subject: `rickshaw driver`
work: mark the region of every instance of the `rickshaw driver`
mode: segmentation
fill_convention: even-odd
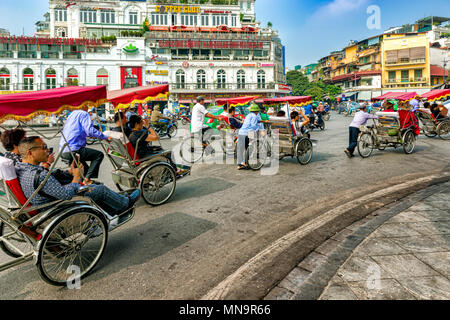
[[[204,106],[204,101],[205,101],[204,97],[200,96],[197,99],[197,104],[193,108],[192,112],[191,135],[201,135],[201,139],[203,144],[203,147],[207,147],[207,145],[204,141],[208,140],[204,138],[206,132],[212,128],[205,125],[205,117],[210,119],[221,120],[221,117],[210,114]]]
[[[43,182],[48,172],[38,165],[48,161],[49,153],[48,147],[40,137],[34,136],[22,140],[19,145],[19,151],[23,158],[22,162],[16,165],[16,171],[22,189],[26,197],[30,198],[39,185]],[[73,175],[73,179],[71,183],[63,186],[55,177],[51,176],[42,190],[33,198],[31,202],[33,206],[37,206],[57,200],[71,200],[81,188],[80,184],[82,177],[80,169],[83,170],[82,164],[79,169],[72,163],[71,168],[69,172]],[[109,189],[103,185],[91,185],[92,190],[85,195],[90,198],[109,214],[116,216],[130,209],[140,199],[140,190],[136,190],[129,196],[119,194]]]
[[[86,148],[86,141],[87,137],[96,138],[111,141],[113,138],[108,137],[101,132],[94,128],[88,112],[88,106],[86,106],[81,110],[73,111],[68,118],[64,127],[60,141],[60,149],[62,149],[66,143],[64,137],[67,139],[68,145],[63,151],[62,158],[69,162],[73,159],[69,149],[80,156],[80,160],[84,167],[87,170],[85,184],[91,184],[93,179],[98,179],[100,166],[104,158],[104,154],[101,152],[94,149]],[[85,161],[90,161],[90,167]]]

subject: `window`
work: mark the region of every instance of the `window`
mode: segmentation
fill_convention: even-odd
[[[68,70],[67,74],[67,78],[66,80],[67,86],[78,86],[78,73],[76,69],[72,68]]]
[[[100,13],[101,19],[101,23],[108,24],[115,24],[115,12],[113,11],[101,11],[101,15]]]
[[[415,81],[422,81],[423,75],[423,70],[421,69],[418,69],[414,70],[414,75]]]
[[[176,73],[176,88],[179,89],[185,89],[185,72],[182,70],[178,70]]]
[[[108,74],[107,70],[103,69],[99,69],[97,72],[97,84],[98,86],[103,85],[108,85]]]
[[[243,70],[239,70],[237,73],[237,89],[245,89],[245,81],[246,83],[245,75],[245,71]]]
[[[182,25],[191,26],[197,25],[197,15],[193,15],[192,14],[188,15],[181,15],[181,23]]]
[[[10,72],[7,68],[4,68],[0,69],[0,90],[10,90]]]
[[[257,73],[257,79],[258,89],[265,89],[265,72],[263,70],[259,70]]]
[[[214,15],[212,16],[213,22],[213,26],[218,26],[220,23],[220,16],[218,15]]]
[[[67,20],[67,10],[65,9],[55,9],[55,21],[62,22],[66,22]]]
[[[396,72],[394,71],[390,71],[389,74],[389,82],[391,83],[395,83],[396,81]]]
[[[197,89],[206,89],[206,72],[203,70],[199,70],[197,73]]]
[[[409,82],[409,70],[402,70],[401,73],[401,82]]]
[[[217,74],[217,89],[225,89],[226,83],[226,74],[224,70],[219,70]]]
[[[56,74],[55,70],[50,68],[51,69],[47,69],[45,73],[46,75],[46,89],[52,89],[56,88]]]
[[[152,25],[168,25],[168,18],[166,14],[152,14],[152,18],[151,21]]]
[[[23,89],[26,90],[33,90],[34,86],[33,87],[34,81],[34,74],[32,69],[28,68],[25,68],[23,72]]]
[[[236,27],[237,25],[237,17],[236,15],[232,15],[231,18],[232,27]]]
[[[201,15],[201,25],[204,26],[209,26],[209,15]]]
[[[96,23],[97,21],[97,15],[96,11],[90,10],[81,10],[80,13],[80,22],[85,23]]]
[[[129,15],[129,24],[133,25],[137,25],[138,23],[138,13],[136,12],[130,12]]]
[[[247,2],[247,9],[250,10],[251,10],[251,2],[249,2],[251,1]]]

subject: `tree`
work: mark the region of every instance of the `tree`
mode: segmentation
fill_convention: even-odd
[[[333,85],[327,85],[326,88],[326,94],[329,96],[330,100],[336,101],[336,96],[342,93],[342,89],[340,87]]]
[[[301,96],[305,95],[305,91],[310,88],[310,84],[308,78],[301,73],[301,72],[293,70],[294,71],[289,71],[286,76],[287,82],[287,84],[292,85],[293,95],[297,96]]]
[[[267,26],[269,27],[267,28],[272,28],[273,24],[270,22],[268,22]]]
[[[321,88],[319,86],[313,85],[313,86],[305,91],[305,95],[310,96],[312,96],[313,100],[322,100],[325,93],[325,91]]]

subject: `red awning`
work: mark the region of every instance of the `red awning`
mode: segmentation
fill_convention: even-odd
[[[443,69],[442,67],[434,65],[430,65],[430,74],[431,76],[440,77],[444,77],[444,73],[446,78],[447,76],[448,78],[448,71]]]
[[[402,92],[389,92],[385,94],[384,94],[381,96],[373,98],[373,100],[379,101],[389,99],[397,100],[402,101],[409,101],[418,97],[419,97],[417,93],[415,92],[406,92],[408,93]]]
[[[169,27],[165,26],[149,26],[149,30],[152,31],[169,31]]]
[[[241,28],[242,32],[258,32],[258,29],[255,28],[250,26],[245,26]]]
[[[43,115],[58,114],[65,110],[73,110],[80,109],[87,105],[90,106],[98,106],[106,102],[107,93],[106,86],[83,87],[72,86],[61,88],[14,94],[0,95],[0,122],[10,119],[24,121],[28,121],[38,115]]]
[[[127,108],[130,104],[141,103],[145,103],[156,100],[161,101],[166,101],[168,98],[169,89],[169,85],[163,85],[159,86],[151,87],[146,86],[108,92],[108,100],[117,108]]]
[[[450,89],[441,89],[437,90],[433,90],[429,92],[422,95],[421,94],[421,98],[426,99],[431,102],[431,101],[444,100],[450,99]]]
[[[225,99],[216,99],[216,102],[217,106],[222,106],[226,104],[229,104],[230,106],[245,105],[254,100],[260,97],[258,96],[247,96],[245,97],[240,97]]]
[[[264,104],[271,105],[283,104],[288,103],[291,107],[295,107],[307,105],[312,103],[312,96],[287,96],[285,97],[276,98],[270,99],[264,99]]]
[[[231,30],[225,25],[219,25],[221,26],[217,26],[217,30],[224,32],[228,32]]]

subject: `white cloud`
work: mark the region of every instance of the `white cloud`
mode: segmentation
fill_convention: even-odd
[[[368,0],[333,0],[332,2],[320,8],[316,11],[315,15],[322,16],[335,16],[350,12],[360,8],[364,5],[367,4]]]

